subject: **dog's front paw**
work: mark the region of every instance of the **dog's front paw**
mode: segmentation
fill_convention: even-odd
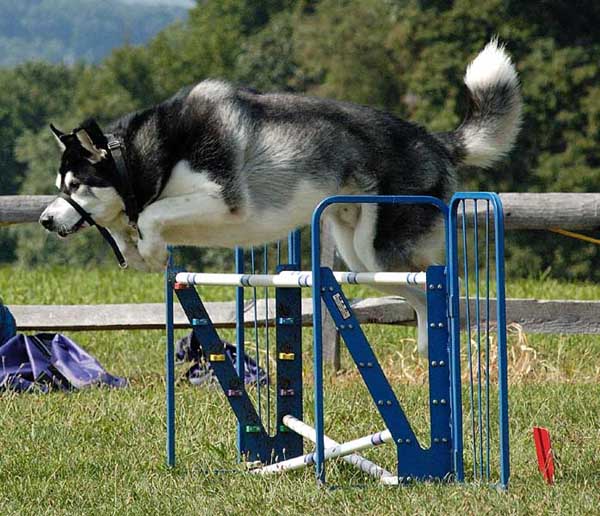
[[[124,239],[120,244],[120,250],[127,263],[127,268],[131,268],[137,270],[145,272],[149,272],[149,268],[145,261],[139,252],[137,246],[133,241],[128,239]]]
[[[137,252],[133,255],[125,256],[127,263],[127,267],[138,271],[145,272],[152,272],[151,268],[142,258]]]
[[[138,242],[138,250],[140,255],[143,260],[146,272],[159,272],[164,270],[166,266],[168,257],[166,246],[163,242],[159,243],[153,243],[147,239],[143,239]]]

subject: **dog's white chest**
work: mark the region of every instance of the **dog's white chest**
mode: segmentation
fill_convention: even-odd
[[[266,202],[264,196],[254,200],[248,190],[242,193],[239,208],[233,209],[224,201],[222,187],[211,180],[206,173],[194,171],[187,162],[181,161],[174,167],[172,175],[159,200],[142,213],[142,219],[152,219],[152,223],[159,228],[161,236],[167,244],[180,245],[196,245],[204,247],[227,247],[256,245],[286,237],[290,230],[309,223],[312,212],[317,204],[332,192],[324,190],[316,183],[305,181],[283,185],[289,196],[284,203]],[[282,185],[273,186],[281,189]]]

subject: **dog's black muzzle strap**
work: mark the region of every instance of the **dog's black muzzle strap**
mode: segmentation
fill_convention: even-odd
[[[81,219],[77,226],[81,225],[85,221],[91,226],[95,226],[105,240],[111,247],[118,261],[121,268],[127,268],[127,262],[120,250],[114,239],[107,229],[97,224],[88,212],[87,212],[67,194],[61,192],[58,196],[66,201],[78,212],[81,217]]]

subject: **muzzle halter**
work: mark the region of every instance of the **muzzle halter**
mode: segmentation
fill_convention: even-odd
[[[95,226],[101,235],[111,247],[118,261],[121,268],[127,268],[127,262],[120,250],[115,240],[106,228],[97,224],[90,214],[87,212],[67,194],[60,192],[58,196],[66,201],[78,212],[81,217],[80,221],[74,227],[80,227],[85,221],[91,226]]]

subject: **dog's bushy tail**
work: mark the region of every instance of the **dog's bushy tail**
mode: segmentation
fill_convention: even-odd
[[[469,91],[470,99],[469,112],[460,127],[454,132],[440,135],[456,161],[461,164],[483,167],[489,167],[502,158],[512,149],[521,125],[522,104],[519,81],[516,70],[504,46],[499,44],[498,39],[492,39],[468,66],[465,74],[464,81]]]

